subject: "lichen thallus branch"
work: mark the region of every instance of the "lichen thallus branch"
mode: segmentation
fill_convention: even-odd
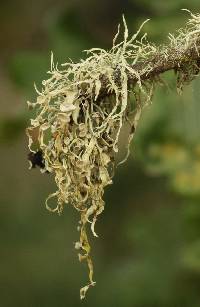
[[[118,149],[119,134],[124,124],[128,122],[131,126],[128,144],[129,145],[133,137],[142,109],[151,102],[155,87],[161,80],[160,75],[169,70],[175,70],[177,77],[177,88],[180,93],[183,85],[188,83],[200,72],[200,15],[190,13],[190,18],[184,29],[180,29],[173,35],[169,33],[167,45],[157,46],[148,42],[146,33],[138,40],[143,24],[135,35],[129,39],[127,25],[123,17],[124,33],[124,38],[122,42],[117,43],[120,27],[113,41],[113,46],[109,52],[102,49],[96,48],[87,51],[88,57],[78,63],[68,62],[60,66],[54,64],[53,54],[51,58],[51,68],[48,79],[43,81],[41,92],[35,86],[38,97],[35,103],[28,102],[29,107],[36,108],[36,115],[27,129],[27,134],[29,138],[29,147],[32,153],[28,156],[32,163],[33,167],[42,165],[42,172],[54,173],[57,191],[47,197],[46,204],[47,209],[53,212],[61,213],[65,204],[70,203],[80,214],[80,220],[78,226],[80,237],[79,241],[75,243],[75,247],[79,252],[79,260],[87,262],[89,270],[89,283],[80,290],[80,295],[83,299],[89,287],[94,285],[93,276],[93,266],[90,254],[90,247],[87,235],[86,228],[89,223],[93,235],[97,237],[94,227],[98,216],[104,209],[103,195],[105,187],[112,183],[113,171],[115,167],[116,156]],[[55,208],[49,202],[54,197],[58,200]],[[38,136],[36,141],[34,135]]]

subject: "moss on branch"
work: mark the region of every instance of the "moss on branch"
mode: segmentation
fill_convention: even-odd
[[[35,118],[31,119],[31,124],[27,131],[29,139],[29,147],[32,152],[42,151],[44,164],[43,172],[48,172],[54,174],[57,190],[46,199],[46,206],[48,210],[61,214],[65,204],[71,204],[80,214],[80,220],[78,226],[78,230],[80,234],[79,241],[76,242],[75,247],[79,252],[79,261],[86,261],[89,269],[89,283],[80,290],[81,299],[85,297],[86,290],[95,284],[93,280],[93,267],[90,246],[87,234],[87,225],[89,225],[94,236],[96,236],[95,225],[97,219],[104,209],[104,203],[103,196],[105,187],[111,184],[114,172],[116,156],[118,149],[119,135],[124,124],[128,122],[132,126],[128,140],[129,145],[133,137],[142,109],[152,101],[154,90],[162,73],[173,69],[177,76],[177,87],[180,92],[184,84],[188,83],[199,74],[200,66],[200,15],[194,15],[190,13],[190,18],[184,29],[180,29],[173,35],[168,36],[169,41],[167,45],[157,46],[148,42],[146,34],[139,38],[143,24],[135,35],[129,38],[127,25],[123,17],[124,33],[124,38],[122,42],[117,42],[120,28],[113,41],[113,46],[109,52],[97,47],[87,51],[88,56],[86,60],[82,60],[78,63],[68,62],[60,66],[54,63],[53,54],[51,60],[51,68],[48,73],[49,78],[43,81],[41,90],[36,89],[38,96],[35,103],[28,102],[29,106],[37,109]],[[34,142],[33,136],[34,131],[38,131],[38,141]],[[53,197],[57,199],[54,207],[49,203]],[[134,103],[131,102],[130,95],[134,98]],[[32,147],[33,142],[36,147]]]

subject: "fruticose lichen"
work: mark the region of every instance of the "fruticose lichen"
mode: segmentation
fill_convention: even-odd
[[[199,70],[200,15],[191,14],[191,18],[184,29],[177,31],[176,35],[169,34],[169,44],[165,46],[156,46],[148,42],[146,33],[138,40],[143,23],[138,32],[129,39],[127,25],[123,17],[124,33],[123,42],[117,43],[120,31],[120,27],[114,39],[112,49],[108,51],[96,48],[86,51],[88,56],[86,60],[82,60],[78,63],[68,62],[60,66],[54,64],[53,54],[51,58],[51,68],[48,79],[43,81],[41,91],[35,88],[38,95],[36,103],[27,102],[30,107],[37,108],[36,117],[31,120],[31,125],[27,130],[30,151],[35,152],[32,148],[32,142],[36,149],[42,151],[45,166],[43,172],[47,171],[55,176],[57,191],[47,197],[46,206],[48,210],[61,214],[65,204],[71,204],[80,214],[80,220],[78,226],[80,237],[75,247],[79,252],[79,260],[87,262],[89,270],[89,283],[80,290],[80,295],[83,299],[89,287],[95,285],[93,278],[93,268],[86,228],[89,224],[94,237],[98,237],[95,231],[95,225],[97,218],[104,209],[104,202],[103,197],[105,186],[112,184],[120,132],[126,122],[130,124],[130,131],[128,139],[128,148],[135,130],[143,107],[151,102],[155,86],[160,80],[159,75],[167,70],[174,69],[177,74],[177,86],[180,91],[183,84],[192,80]],[[33,142],[33,132],[38,132],[38,142]],[[55,207],[49,204],[52,197],[57,199]],[[128,157],[129,149],[127,155],[124,160]]]

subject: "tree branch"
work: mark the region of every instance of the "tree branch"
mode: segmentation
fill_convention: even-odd
[[[176,73],[181,72],[185,72],[185,81],[187,82],[189,76],[186,70],[190,70],[193,66],[193,74],[189,77],[192,79],[199,74],[200,70],[200,33],[197,33],[195,37],[192,41],[190,45],[185,48],[187,36],[185,36],[185,41],[182,41],[182,46],[164,46],[160,48],[148,59],[135,64],[130,66],[135,73],[131,74],[130,72],[127,72],[128,78],[128,87],[133,86],[138,82],[138,76],[140,76],[140,82],[146,82],[151,81],[158,78],[162,74],[173,69]],[[100,93],[98,100],[102,100],[107,96],[113,95],[113,91],[108,91],[108,86],[109,82],[108,78],[103,74],[100,79],[102,85]],[[120,75],[120,70],[116,67],[114,82],[119,85]],[[146,67],[150,67],[149,71],[146,71]]]

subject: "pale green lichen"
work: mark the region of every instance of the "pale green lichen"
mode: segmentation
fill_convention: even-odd
[[[48,73],[50,78],[42,82],[42,91],[36,89],[38,96],[36,103],[27,103],[37,109],[36,118],[31,119],[31,127],[27,128],[27,133],[29,137],[29,149],[34,152],[31,146],[33,142],[32,135],[34,131],[38,131],[38,142],[35,146],[43,152],[45,166],[44,170],[54,174],[57,187],[57,191],[48,196],[46,203],[47,209],[53,212],[61,213],[65,204],[70,204],[81,213],[78,228],[80,239],[75,245],[76,249],[80,251],[79,256],[80,261],[86,260],[89,268],[89,283],[79,291],[82,299],[89,287],[94,285],[93,276],[93,266],[90,254],[90,247],[85,227],[89,224],[93,235],[97,237],[94,227],[98,216],[104,209],[103,195],[105,187],[111,184],[115,165],[115,158],[118,151],[119,134],[125,122],[129,122],[131,127],[128,142],[128,148],[131,141],[141,113],[142,108],[150,102],[153,94],[155,83],[159,81],[158,76],[152,73],[158,63],[164,61],[170,56],[169,52],[170,48],[184,55],[185,50],[194,43],[197,36],[200,32],[200,15],[192,15],[185,30],[180,30],[176,37],[170,34],[170,44],[161,48],[147,42],[145,33],[140,40],[137,39],[144,22],[138,32],[129,39],[127,25],[123,17],[124,31],[124,39],[121,43],[117,43],[120,30],[119,28],[114,40],[112,49],[108,51],[96,48],[87,51],[88,58],[77,63],[70,62],[62,64],[60,68],[54,64],[53,54],[51,58],[51,69]],[[194,72],[190,67],[195,67],[192,61],[186,76],[181,65],[183,61],[181,54],[173,55],[172,60],[177,60],[179,87],[186,81],[194,77]],[[49,202],[54,196],[57,200],[56,206],[52,207]],[[130,102],[130,92],[134,98],[134,102]],[[139,64],[147,62],[144,66]],[[197,53],[199,49],[195,46]],[[157,62],[153,60],[157,57]]]

